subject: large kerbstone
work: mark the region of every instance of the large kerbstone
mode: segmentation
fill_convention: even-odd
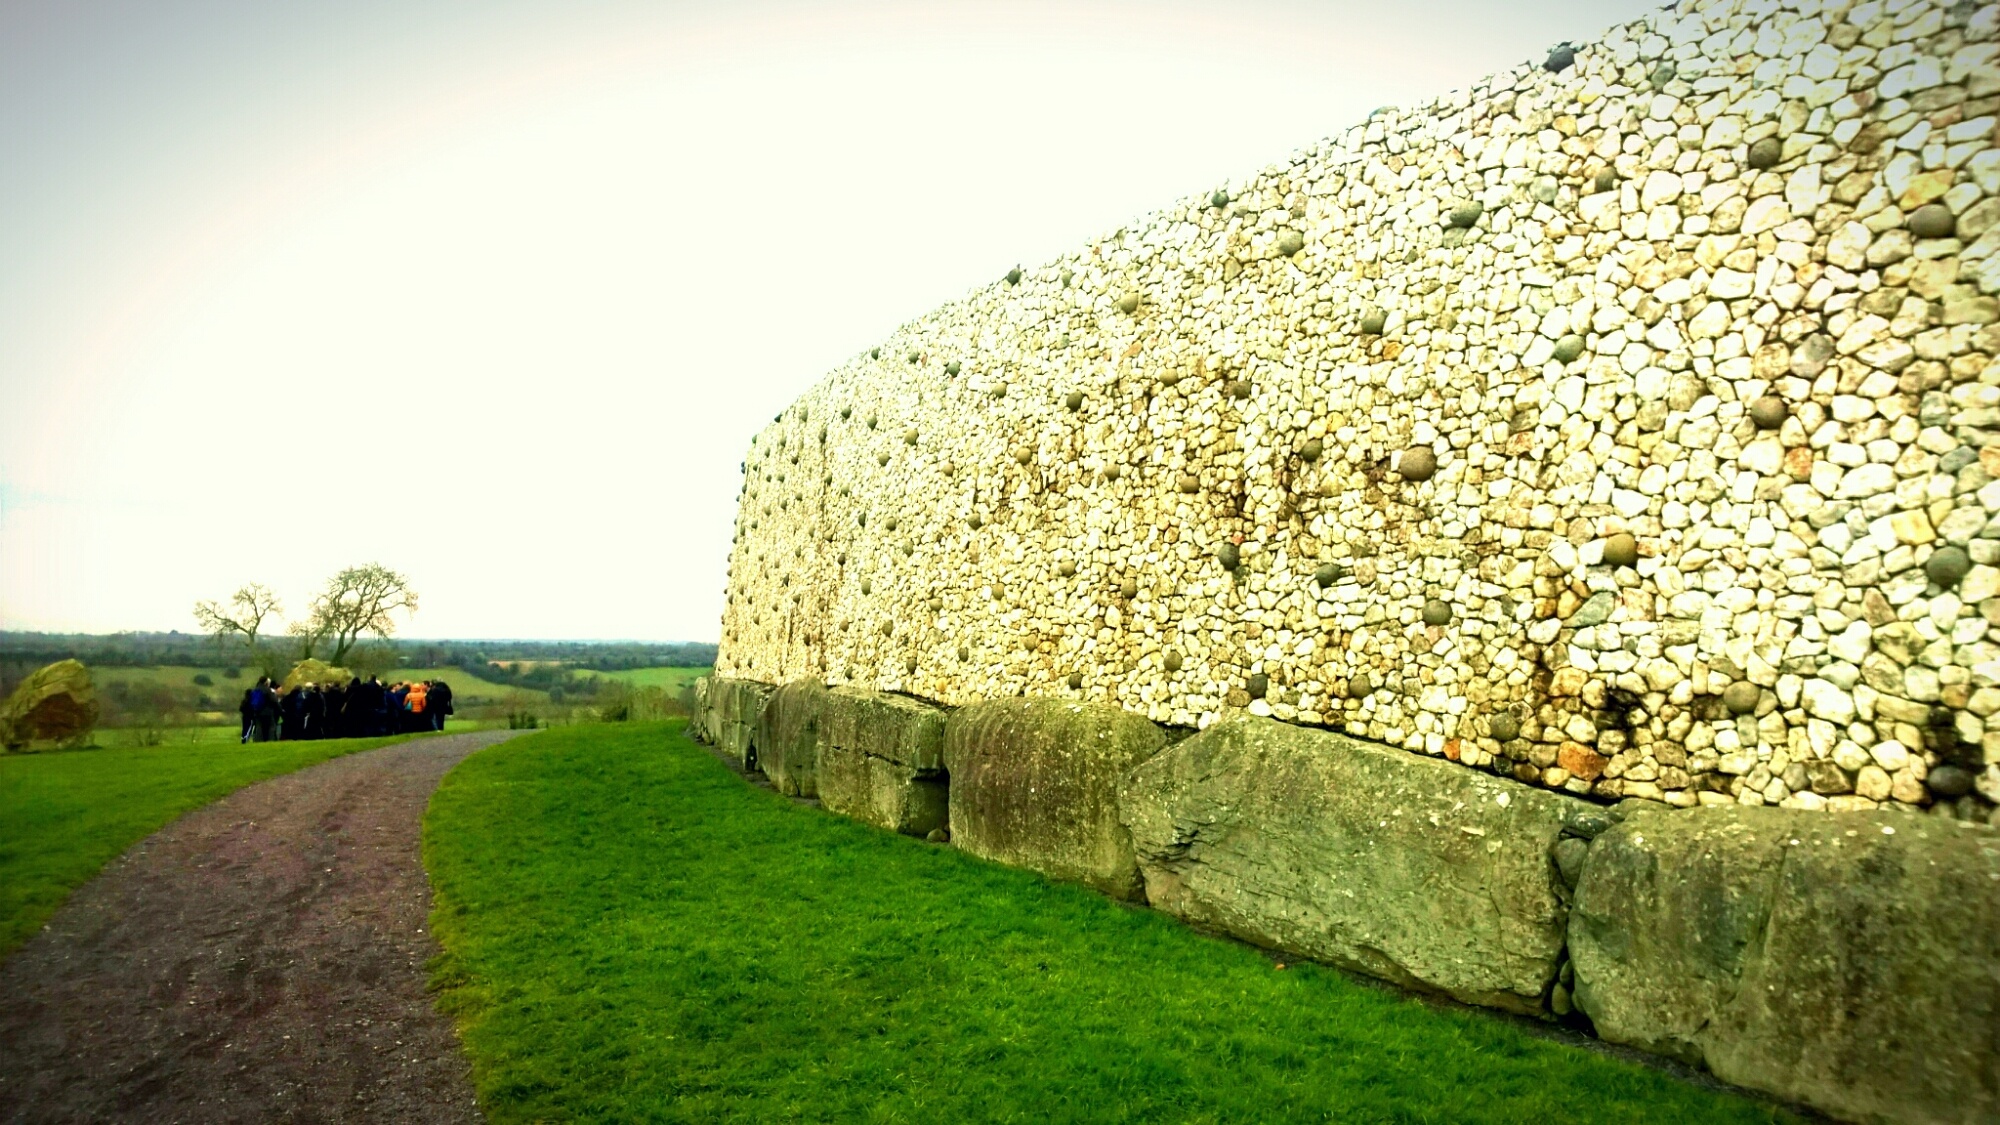
[[[815,680],[799,680],[779,687],[764,705],[757,730],[756,745],[759,765],[776,788],[787,795],[810,797],[817,795],[815,764],[820,723],[827,694],[827,687]]]
[[[709,729],[713,744],[734,762],[746,769],[758,768],[757,729],[764,706],[774,689],[771,685],[751,680],[717,677],[712,679],[709,690]]]
[[[942,752],[946,716],[942,710],[910,698],[849,688],[828,690],[822,707],[815,763],[815,781],[822,807],[880,827],[921,837],[948,823],[947,784]]]
[[[1158,909],[1246,940],[1484,1005],[1529,1013],[1542,1010],[1564,943],[1566,911],[1551,850],[1566,828],[1577,830],[1602,816],[1578,801],[1432,759],[1265,719],[1243,718],[1218,724],[1136,767],[1120,791],[1120,802],[1151,902]]]
[[[713,677],[705,676],[696,679],[693,684],[693,702],[687,727],[688,734],[694,741],[712,744],[714,740],[711,727],[712,717],[710,694]]]
[[[944,760],[950,776],[950,831],[954,845],[985,858],[1038,871],[1054,878],[1080,882],[1120,898],[1141,899],[1143,887],[1128,831],[1118,816],[1117,786],[1133,767],[1157,754],[1166,742],[1163,732],[1150,721],[1114,707],[1053,699],[1010,699],[974,704],[952,713],[945,727]]]
[[[1785,809],[1720,807],[1633,816],[1592,843],[1579,885],[1569,934],[1579,1003],[1604,1038],[1704,1063],[1723,1079],[1802,1101],[1849,1119],[1964,1123],[2000,1121],[2000,832],[1947,819],[1886,813],[1842,814]]]

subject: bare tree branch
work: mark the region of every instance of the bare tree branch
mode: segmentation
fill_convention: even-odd
[[[378,564],[347,568],[335,575],[313,602],[308,620],[294,630],[308,651],[322,643],[332,646],[326,658],[333,665],[341,665],[356,643],[369,633],[385,638],[392,635],[396,624],[391,615],[398,611],[411,615],[418,609],[418,596],[405,577]]]

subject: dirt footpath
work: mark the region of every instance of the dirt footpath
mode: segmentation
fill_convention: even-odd
[[[0,965],[0,1122],[478,1122],[466,1063],[450,1023],[431,1009],[424,963],[438,951],[426,927],[431,895],[420,857],[420,821],[429,798],[446,771],[466,756],[509,736],[506,731],[427,738],[335,760],[246,788],[187,816],[138,844],[72,897],[46,928]]]

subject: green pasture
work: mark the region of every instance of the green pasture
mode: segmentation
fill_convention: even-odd
[[[111,748],[0,756],[0,956],[30,937],[70,894],[125,849],[182,814],[251,783],[349,753],[384,745],[399,738],[237,744],[234,728],[207,728],[216,738],[174,739],[152,748]]]
[[[596,677],[617,680],[638,687],[661,687],[673,693],[697,679],[712,674],[712,667],[650,667],[645,668],[605,671],[578,668],[573,671],[580,677]]]
[[[1440,1008],[1312,965],[1283,965],[1255,949],[1203,936],[1162,915],[831,815],[745,783],[669,723],[566,727],[512,741],[469,758],[446,777],[425,818],[425,854],[437,893],[431,921],[445,951],[432,965],[441,1005],[457,1019],[489,1121],[1242,1122],[1769,1122],[1789,1119],[1770,1105],[1686,1084],[1662,1072],[1532,1034],[1518,1024],[1473,1010]]]

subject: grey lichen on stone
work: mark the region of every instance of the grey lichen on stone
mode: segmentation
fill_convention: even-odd
[[[1746,715],[1755,711],[1761,697],[1761,689],[1754,683],[1744,680],[1738,680],[1729,684],[1722,693],[1722,701],[1726,709],[1733,715]]]
[[[1071,391],[1066,396],[1064,402],[1066,408],[1073,412],[1079,410],[1084,398],[1082,391]]]
[[[1780,428],[1789,415],[1789,408],[1784,399],[1776,395],[1765,395],[1753,400],[1748,411],[1749,416],[1759,430],[1774,430]]]
[[[1121,580],[1119,588],[1120,596],[1128,600],[1137,597],[1139,586],[1136,578],[1128,576]]]
[[[1489,736],[1499,742],[1510,742],[1520,735],[1520,723],[1518,717],[1509,711],[1500,711],[1490,716],[1488,722]]]
[[[1323,589],[1332,585],[1347,573],[1347,568],[1337,563],[1327,562],[1321,564],[1315,569],[1314,578],[1319,587]]]
[[[1609,619],[1615,607],[1616,601],[1615,595],[1609,591],[1599,591],[1586,600],[1568,620],[1567,625],[1572,628],[1589,628],[1603,623]]]
[[[1949,588],[1957,585],[1971,569],[1971,561],[1966,549],[1956,546],[1947,546],[1933,552],[1925,564],[1924,571],[1931,582],[1940,587]]]
[[[1252,699],[1264,699],[1269,689],[1269,676],[1264,673],[1255,673],[1248,677],[1246,684],[1246,691]]]
[[[1575,51],[1572,45],[1568,43],[1563,43],[1553,48],[1543,63],[1543,68],[1547,71],[1553,73],[1559,73],[1571,67],[1575,60]]]
[[[1618,185],[1618,176],[1614,168],[1606,167],[1597,173],[1593,182],[1595,192],[1601,193],[1613,190]]]
[[[1348,695],[1350,699],[1359,700],[1367,698],[1374,690],[1374,683],[1370,675],[1364,671],[1350,677],[1348,685]]]
[[[1183,659],[1179,651],[1169,650],[1163,655],[1162,664],[1165,671],[1169,673],[1176,673],[1183,667]]]
[[[983,526],[983,518],[979,513],[974,513],[968,517],[968,524],[972,529],[977,530]]]
[[[1360,323],[1360,332],[1365,335],[1381,335],[1386,326],[1386,313],[1379,309],[1370,309],[1364,313]]]
[[[1553,347],[1552,356],[1557,362],[1566,364],[1574,361],[1582,355],[1586,345],[1585,337],[1571,332],[1559,338]]]
[[[1652,70],[1648,77],[1649,83],[1656,91],[1662,89],[1677,77],[1677,69],[1674,63],[1668,61],[1661,63]]]
[[[1438,599],[1430,599],[1425,604],[1422,611],[1422,621],[1429,626],[1442,626],[1450,623],[1453,618],[1453,611],[1449,603]]]
[[[1315,462],[1322,456],[1324,449],[1323,439],[1317,438],[1310,438],[1299,447],[1299,455],[1306,462]]]
[[[1199,480],[1193,473],[1182,473],[1178,479],[1178,489],[1184,494],[1193,494],[1199,490]]]
[[[1083,685],[1083,677],[1081,673],[1077,672],[1073,672],[1068,675],[1066,682],[1069,689],[1074,690],[1080,690]]]
[[[1601,560],[1607,565],[1627,567],[1635,567],[1638,560],[1638,545],[1635,537],[1629,533],[1619,532],[1606,539]]]
[[[1077,570],[1076,565],[1073,561],[1065,559],[1058,564],[1057,571],[1060,577],[1066,578],[1073,577]]]
[[[1448,221],[1453,228],[1468,229],[1475,225],[1483,214],[1483,204],[1475,200],[1464,200],[1454,204],[1448,214]]]
[[[1214,553],[1217,560],[1226,571],[1235,571],[1240,564],[1240,549],[1235,542],[1225,541],[1215,547]]]
[[[1414,482],[1428,481],[1434,474],[1437,467],[1436,453],[1429,446],[1413,446],[1403,452],[1397,461],[1396,470],[1403,479]]]
[[[1296,255],[1304,248],[1305,242],[1303,235],[1297,231],[1287,229],[1279,234],[1276,241],[1276,248],[1279,254],[1286,257]]]
[[[1747,153],[1746,162],[1751,169],[1766,170],[1778,165],[1782,157],[1782,143],[1775,137],[1765,137],[1751,144]]]
[[[1226,387],[1227,394],[1231,399],[1242,400],[1247,399],[1252,395],[1253,385],[1249,379],[1236,379],[1229,382]]]

